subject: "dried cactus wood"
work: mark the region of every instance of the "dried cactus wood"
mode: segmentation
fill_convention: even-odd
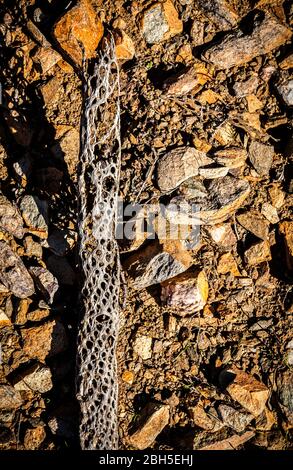
[[[84,313],[79,329],[77,373],[78,377],[77,391],[81,414],[80,433],[81,448],[86,449],[116,449],[118,444],[117,409],[118,390],[116,374],[116,361],[115,352],[118,333],[120,272],[118,249],[115,237],[115,227],[119,181],[121,152],[120,132],[119,76],[113,39],[105,39],[98,57],[90,70],[91,64],[87,64],[85,87],[84,111],[81,129],[81,150],[79,180],[80,214],[80,254],[81,266],[84,276],[82,294]]]

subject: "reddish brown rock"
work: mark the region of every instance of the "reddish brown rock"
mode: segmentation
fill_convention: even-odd
[[[82,65],[83,51],[86,58],[92,58],[93,57],[103,35],[104,31],[103,25],[96,15],[93,8],[88,0],[78,0],[77,5],[72,8],[62,16],[60,20],[54,25],[53,32],[54,36],[64,50],[77,64]]]
[[[267,240],[269,232],[269,225],[264,216],[257,211],[252,209],[252,210],[237,215],[237,222],[244,227],[244,228],[252,233],[259,238],[263,240]]]
[[[116,30],[115,40],[116,50],[116,58],[119,60],[130,60],[134,57],[135,53],[135,47],[133,42],[129,35],[124,31],[120,30]]]
[[[272,165],[274,154],[274,148],[269,145],[263,144],[257,141],[252,141],[249,147],[249,157],[250,161],[257,172],[261,176],[265,176],[269,174],[270,169]]]
[[[209,48],[204,54],[204,58],[219,68],[224,69],[228,69],[232,67],[242,65],[250,61],[255,57],[268,53],[278,48],[286,43],[291,37],[292,33],[289,28],[279,21],[277,18],[266,13],[262,22],[255,24],[251,34],[246,35],[239,30],[227,35],[221,42]]]
[[[142,417],[142,422],[139,428],[135,433],[130,436],[129,441],[130,445],[135,448],[141,450],[148,448],[152,445],[156,438],[168,423],[170,414],[169,405],[156,405],[152,404],[152,405],[147,406],[143,413],[145,416]]]
[[[39,449],[39,448],[45,439],[46,437],[45,427],[40,425],[35,428],[29,429],[27,429],[27,430],[24,437],[24,446],[26,450],[34,450]]]
[[[224,248],[228,249],[235,245],[237,241],[236,237],[234,233],[230,224],[228,223],[223,223],[225,224],[213,225],[215,226],[205,227],[213,241],[220,246]]]
[[[248,249],[246,250],[244,255],[246,263],[250,266],[258,265],[259,264],[265,261],[269,261],[271,260],[271,256],[270,245],[268,241],[263,241],[253,245]]]
[[[215,442],[206,446],[202,447],[197,450],[207,450],[209,451],[214,450],[216,451],[221,450],[219,451],[226,450],[234,450],[255,436],[255,432],[251,431],[248,431],[241,435],[234,435],[224,440]]]
[[[20,330],[23,342],[23,352],[32,358],[38,359],[42,362],[44,362],[46,358],[53,356],[64,351],[67,347],[68,342],[64,326],[59,321],[53,320],[39,326]]]
[[[166,92],[166,96],[182,96],[192,92],[194,93],[199,91],[207,81],[211,78],[206,67],[202,62],[198,61],[193,65],[189,67],[184,71],[176,74],[165,81],[163,87]]]
[[[226,388],[230,396],[254,416],[259,416],[265,408],[266,403],[269,396],[269,391],[267,387],[252,376],[239,369],[233,367],[222,372],[220,376],[220,380],[225,380],[226,377],[228,381],[232,380]]]
[[[289,221],[283,221],[279,226],[279,230],[282,235],[283,235],[284,239],[285,246],[286,252],[286,259],[287,265],[289,269],[293,269],[293,222]]]

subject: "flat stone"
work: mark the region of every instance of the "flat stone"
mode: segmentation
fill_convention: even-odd
[[[232,229],[231,224],[227,223],[223,223],[225,224],[213,225],[215,226],[206,227],[206,229],[213,241],[220,246],[224,248],[230,248],[236,244],[237,243],[237,239]]]
[[[242,98],[251,94],[254,93],[259,85],[259,77],[257,76],[252,76],[252,77],[246,80],[241,82],[236,81],[233,86],[233,91],[234,89],[235,94],[238,98]]]
[[[48,205],[47,201],[39,199],[37,196],[27,195],[22,198],[20,205],[20,209],[24,220],[28,228],[32,230],[37,232],[41,238],[46,238],[48,235]]]
[[[8,244],[4,241],[0,241],[0,280],[3,284],[6,287],[17,297],[21,298],[25,298],[31,296],[35,292],[33,280],[32,279],[21,259],[17,254],[12,251]]]
[[[230,217],[238,209],[239,209],[249,194],[250,190],[250,186],[247,181],[229,176],[212,180],[207,186],[207,196],[199,199],[196,198],[187,200],[183,196],[178,196],[171,199],[170,203],[166,208],[166,217],[169,219],[170,223],[188,225],[200,225],[205,224],[212,225],[221,223]]]
[[[144,409],[143,414],[145,415],[143,420],[139,428],[135,433],[130,436],[129,441],[130,445],[135,448],[141,450],[145,449],[151,446],[161,432],[164,428],[169,422],[170,413],[170,409],[169,405],[159,405],[151,404]]]
[[[34,427],[36,428],[27,429],[24,438],[24,446],[26,450],[35,450],[39,449],[41,445],[44,441],[46,437],[46,434],[44,426],[39,425],[41,426]]]
[[[196,19],[195,19],[192,24],[191,30],[190,33],[192,40],[194,46],[196,47],[201,45],[205,43],[204,34],[204,30],[205,26],[203,22]]]
[[[283,205],[285,201],[285,194],[280,187],[278,183],[273,183],[269,190],[268,190],[272,205],[277,209],[280,209]]]
[[[119,60],[132,60],[135,54],[135,47],[133,42],[131,38],[125,31],[118,29],[119,30],[115,30],[115,36],[116,54],[116,58]]]
[[[43,74],[45,74],[57,64],[62,58],[60,54],[49,46],[45,46],[43,47],[39,47],[36,51],[32,58],[34,62],[35,62],[39,65],[41,69]]]
[[[245,262],[250,266],[258,265],[259,264],[266,261],[270,261],[271,260],[271,256],[270,245],[268,241],[263,241],[253,245],[248,249],[246,250],[244,254]]]
[[[10,319],[1,308],[0,311],[0,329],[11,325],[11,321]]]
[[[243,432],[249,424],[254,418],[254,415],[245,411],[241,411],[237,410],[231,406],[223,404],[219,404],[218,411],[219,416],[225,425],[226,425],[238,432]]]
[[[246,150],[241,148],[235,147],[230,147],[232,148],[227,148],[222,150],[218,150],[214,155],[213,157],[214,159],[217,163],[222,165],[231,169],[239,168],[244,165],[247,158],[247,154]]]
[[[21,330],[21,335],[23,342],[23,352],[32,358],[37,359],[43,362],[48,358],[60,353],[66,350],[68,343],[66,332],[62,323],[56,320],[53,320],[36,327],[26,328]]]
[[[241,214],[237,214],[236,218],[238,223],[247,230],[252,233],[257,237],[263,240],[267,240],[269,233],[269,225],[267,221],[263,215],[257,211],[252,209],[248,211]]]
[[[216,432],[223,428],[223,424],[218,418],[216,413],[214,409],[208,409],[208,415],[202,404],[198,404],[191,409],[191,413],[193,420],[194,424],[204,430],[211,432]]]
[[[17,238],[22,238],[24,233],[23,225],[23,221],[20,213],[17,207],[11,203],[4,195],[0,195],[0,229],[11,234]]]
[[[242,65],[250,61],[254,58],[260,55],[267,54],[283,45],[291,38],[292,34],[289,28],[279,21],[277,18],[266,13],[264,18],[261,23],[256,22],[251,33],[252,34],[244,34],[241,30],[237,30],[231,34],[227,34],[219,43],[209,48],[203,55],[204,59],[210,62],[220,69],[228,69],[232,67]]]
[[[53,386],[52,379],[52,375],[49,367],[36,364],[23,371],[21,375],[14,381],[14,388],[19,391],[24,390],[30,390],[41,393],[45,393],[49,391]]]
[[[174,6],[172,0],[168,0],[161,3],[155,3],[148,9],[144,13],[141,24],[144,37],[147,43],[152,44],[167,40],[183,31],[183,24],[178,15],[178,13]]]
[[[191,265],[193,261],[191,254],[186,250],[180,240],[171,240],[161,244],[156,241],[153,242],[146,247],[138,250],[129,257],[124,264],[124,267],[130,279],[130,285],[135,289],[140,289],[148,287],[152,285],[160,283],[177,275],[187,270]]]
[[[137,335],[135,339],[133,347],[134,352],[144,360],[150,359],[152,355],[152,338],[144,335]]]
[[[37,309],[27,313],[27,320],[35,322],[36,321],[40,321],[49,316],[50,312],[49,310],[45,309]]]
[[[243,444],[251,439],[255,436],[255,432],[253,431],[248,431],[240,435],[234,435],[226,439],[224,439],[202,447],[197,449],[198,450],[206,450],[204,451],[219,450],[221,451],[226,450],[234,450],[236,449]]]
[[[249,147],[249,159],[255,169],[260,176],[268,176],[273,162],[274,153],[274,149],[272,146],[260,143],[256,141],[252,141]]]
[[[161,285],[161,300],[166,306],[175,310],[178,315],[184,316],[188,314],[198,312],[204,308],[208,298],[208,281],[204,271],[194,272],[184,273],[170,280],[164,281]]]
[[[40,86],[40,90],[44,103],[47,108],[50,108],[58,103],[64,93],[64,90],[62,82],[60,77],[57,75],[50,79]]]
[[[57,280],[50,271],[45,268],[41,267],[30,267],[30,271],[35,281],[36,285],[39,290],[44,296],[47,302],[52,303],[55,295],[59,287],[58,281]]]
[[[261,212],[264,216],[270,223],[275,224],[279,222],[279,218],[278,214],[277,209],[270,204],[271,203],[265,202],[267,203],[262,204]]]
[[[0,385],[0,410],[13,410],[19,408],[22,404],[22,399],[20,393],[11,386],[9,385]]]
[[[39,259],[42,259],[42,253],[43,255],[42,247],[41,245],[33,240],[32,236],[26,236],[23,242],[24,247],[26,256],[31,257],[35,257]]]
[[[220,381],[226,382],[224,381],[227,380],[229,384],[225,387],[232,399],[239,403],[244,408],[254,416],[259,416],[264,410],[269,395],[269,391],[267,387],[252,376],[233,366],[233,367],[220,373]]]
[[[166,80],[163,85],[163,89],[167,96],[183,96],[189,93],[197,93],[203,86],[211,77],[204,63],[199,61],[192,65],[188,67],[183,71],[177,73]]]
[[[199,173],[199,168],[213,162],[210,158],[206,156],[205,152],[199,151],[191,147],[181,147],[172,150],[165,154],[159,161],[157,167],[157,182],[161,191],[169,191],[174,189],[184,181],[193,176],[197,176]]]
[[[21,299],[18,304],[17,309],[17,311],[15,316],[14,323],[16,325],[23,325],[26,323],[27,319],[27,315],[29,308],[30,304],[31,306],[32,300],[30,299]]]
[[[200,168],[199,171],[199,176],[200,176],[204,179],[209,179],[222,178],[228,174],[229,168],[223,166],[219,167],[221,166],[217,167],[212,167]]]
[[[97,17],[93,8],[88,0],[78,0],[77,4],[63,15],[54,26],[53,31],[53,35],[63,49],[73,61],[80,65],[82,64],[83,54],[84,53],[86,59],[94,58],[95,52],[104,33],[104,29],[102,24],[98,17]]]

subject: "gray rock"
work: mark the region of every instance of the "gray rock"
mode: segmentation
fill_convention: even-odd
[[[226,425],[238,432],[244,431],[249,424],[255,417],[250,413],[245,411],[246,410],[240,411],[235,409],[229,405],[221,404],[218,408],[218,412],[219,416],[224,423]]]
[[[45,393],[52,389],[53,384],[52,381],[52,376],[49,367],[36,364],[27,369],[18,377],[14,383],[15,390],[31,390],[42,393]]]
[[[37,288],[41,291],[48,303],[52,303],[55,295],[59,287],[58,281],[57,280],[50,271],[45,268],[41,267],[30,267],[30,271],[36,283]]]
[[[0,226],[1,230],[5,231],[11,234],[17,238],[22,238],[24,233],[23,225],[23,221],[21,215],[16,206],[9,202],[7,198],[0,194]]]
[[[146,12],[144,16],[143,32],[145,39],[147,43],[152,44],[158,43],[163,40],[165,33],[167,33],[169,29],[168,23],[166,21],[160,5],[159,5],[154,8]]]
[[[293,80],[290,76],[286,74],[278,83],[276,86],[277,91],[279,95],[283,101],[287,106],[293,106]]]
[[[20,182],[24,188],[27,184],[32,172],[32,161],[30,157],[28,156],[23,156],[17,161],[13,164],[14,171],[16,175],[17,180]]]
[[[11,410],[19,408],[22,404],[22,399],[20,393],[11,386],[9,385],[0,385],[0,410]]]
[[[22,198],[20,205],[20,209],[22,213],[23,218],[26,224],[30,229],[35,230],[41,233],[45,237],[47,237],[48,227],[48,205],[47,201],[41,200],[38,197],[30,195],[27,195]]]
[[[267,176],[271,168],[273,162],[274,152],[274,148],[269,145],[263,144],[257,141],[252,141],[249,147],[249,159],[255,169],[260,176]]]
[[[31,296],[35,292],[33,280],[24,265],[20,257],[12,251],[8,244],[4,241],[0,241],[0,280],[3,284],[6,287],[17,297],[21,298],[25,298]]]
[[[231,29],[237,24],[238,16],[236,11],[232,7],[227,0],[199,0],[197,2],[207,18],[216,25],[218,29],[223,31]]]
[[[163,191],[169,191],[174,189],[190,177],[197,176],[199,173],[199,168],[213,162],[212,159],[206,156],[206,154],[191,147],[181,147],[172,150],[164,155],[158,162],[157,171],[157,180],[159,188]]]

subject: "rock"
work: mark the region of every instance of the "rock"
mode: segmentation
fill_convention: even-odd
[[[285,199],[285,195],[284,193],[278,184],[279,183],[273,183],[273,184],[268,190],[272,205],[277,209],[279,209],[283,206]]]
[[[234,450],[236,449],[255,436],[255,432],[251,431],[248,431],[241,435],[234,435],[228,438],[221,441],[218,441],[212,444],[202,447],[196,450],[209,450],[207,451],[214,450]]]
[[[222,150],[218,150],[215,154],[213,158],[218,164],[222,165],[231,169],[239,168],[244,165],[247,157],[247,153],[245,149],[234,147],[230,147],[232,148],[227,148]]]
[[[271,204],[267,202],[263,204],[262,205],[261,212],[270,223],[275,224],[279,222],[279,217],[276,208],[271,205]]]
[[[17,180],[19,181],[22,186],[22,187],[26,187],[32,172],[32,161],[30,157],[28,156],[23,156],[13,164],[13,168],[16,175]]]
[[[11,234],[17,238],[22,238],[24,233],[23,225],[23,221],[21,215],[18,210],[17,207],[10,203],[8,199],[4,196],[0,194],[0,229]]]
[[[25,255],[29,257],[35,257],[39,259],[42,259],[42,247],[39,243],[35,242],[31,236],[26,236],[23,242],[23,243],[25,250]]]
[[[26,450],[35,450],[39,449],[41,445],[44,441],[46,437],[45,427],[40,425],[35,428],[29,429],[27,429],[24,438],[24,446]]]
[[[271,256],[270,245],[268,241],[263,241],[253,245],[248,249],[246,250],[244,254],[245,262],[250,266],[258,265],[259,264],[266,261],[270,261],[271,260]]]
[[[209,409],[207,414],[202,404],[198,404],[192,408],[191,412],[194,424],[199,427],[210,432],[217,432],[223,427],[223,423],[219,420],[216,413],[214,409]]]
[[[45,309],[38,309],[27,313],[27,320],[35,322],[36,321],[40,321],[49,316],[50,312],[49,310]]]
[[[203,86],[210,78],[208,71],[203,62],[197,61],[195,64],[188,67],[183,71],[177,73],[171,77],[166,80],[163,85],[163,89],[167,96],[182,96],[187,94],[191,92],[195,93],[199,91]]]
[[[201,45],[204,44],[205,40],[204,39],[204,23],[201,21],[195,19],[192,24],[192,25],[190,33],[192,40],[194,46],[196,47]]]
[[[17,311],[14,322],[15,325],[22,325],[26,323],[27,319],[27,315],[29,308],[29,307],[32,302],[32,300],[30,299],[21,299],[18,304],[17,309]]]
[[[282,72],[278,81],[276,85],[275,86],[278,94],[285,105],[289,106],[293,106],[293,83],[292,74],[291,76],[289,72]]]
[[[197,176],[199,173],[199,168],[213,162],[206,154],[191,147],[179,147],[168,152],[159,160],[157,168],[157,182],[161,191],[169,191],[174,189],[184,181],[193,176]]]
[[[44,75],[62,59],[61,55],[56,51],[50,47],[49,46],[45,46],[43,47],[39,47],[36,51],[32,58],[34,62],[36,62],[40,67]]]
[[[238,223],[247,230],[252,233],[257,237],[263,240],[267,240],[269,233],[269,225],[261,213],[253,209],[248,211],[241,214],[237,214],[236,218]]]
[[[141,423],[139,429],[134,433],[130,436],[129,441],[130,445],[135,448],[141,450],[145,449],[151,446],[157,437],[169,422],[170,413],[170,409],[169,405],[163,405],[151,404],[144,409]]]
[[[199,176],[200,176],[204,179],[210,179],[221,178],[227,175],[229,168],[223,167],[212,167],[200,168],[199,171]]]
[[[225,388],[233,400],[237,402],[254,416],[256,417],[260,415],[263,411],[270,393],[267,387],[252,376],[239,369],[232,367],[233,368],[222,371],[220,375],[220,382],[224,383],[229,380],[229,384]]]
[[[218,29],[223,31],[232,29],[233,27],[237,25],[238,18],[238,14],[232,7],[227,0],[199,0],[198,3],[199,7],[201,8],[205,15]]]
[[[6,180],[8,176],[7,167],[7,161],[6,163],[7,156],[6,152],[3,146],[0,141],[0,179],[1,181],[5,181]]]
[[[256,141],[252,141],[249,147],[249,157],[250,161],[260,176],[264,176],[268,175],[272,165],[274,154],[274,150],[272,146],[263,144]]]
[[[20,393],[11,386],[9,385],[0,385],[0,410],[13,410],[19,408],[22,404],[22,399]]]
[[[238,266],[232,254],[233,253],[227,252],[229,253],[224,253],[219,259],[217,267],[217,272],[220,274],[225,274],[230,273],[234,276],[236,276],[236,277],[241,275],[239,271]]]
[[[127,383],[128,385],[132,385],[134,381],[134,373],[132,371],[126,370],[125,370],[122,375],[122,378],[123,382]]]
[[[37,327],[26,328],[21,330],[21,335],[23,342],[23,352],[28,356],[39,360],[43,363],[46,359],[62,352],[67,349],[68,341],[64,327],[60,321],[52,320]]]
[[[20,257],[12,251],[8,244],[4,241],[0,241],[0,281],[17,297],[21,298],[25,298],[31,296],[35,292],[34,288],[34,284],[32,279],[24,265]]]
[[[115,32],[116,58],[119,60],[132,60],[135,54],[135,47],[133,42],[129,35],[124,31],[117,29],[116,28]]]
[[[279,372],[277,378],[277,390],[278,400],[285,415],[287,419],[288,423],[288,428],[291,429],[293,428],[293,375],[292,370],[288,369]]]
[[[11,325],[11,322],[9,318],[1,308],[0,310],[0,329]]]
[[[67,260],[67,259],[54,255],[51,255],[47,260],[47,265],[51,272],[56,277],[60,284],[67,285],[73,285],[76,281],[76,274]]]
[[[254,418],[252,414],[244,411],[240,411],[228,405],[220,404],[218,408],[218,412],[219,416],[225,425],[226,425],[238,432],[243,432],[249,424]]]
[[[144,37],[147,43],[152,44],[158,43],[162,41],[167,40],[183,31],[183,24],[179,17],[177,12],[171,0],[167,0],[161,3],[155,3],[144,12],[141,24]]]
[[[20,209],[24,220],[29,229],[42,238],[47,238],[48,234],[48,205],[47,201],[42,200],[35,196],[27,195],[22,198],[20,205]]]
[[[241,30],[237,30],[231,34],[227,34],[219,43],[209,48],[203,55],[204,59],[210,62],[220,69],[228,69],[235,66],[240,66],[250,61],[254,58],[260,55],[267,54],[283,45],[290,39],[292,34],[289,28],[288,28],[275,17],[266,13],[262,22],[256,21],[251,34],[244,34]]]
[[[230,146],[234,144],[236,139],[237,135],[235,128],[229,121],[230,120],[226,120],[218,126],[213,135],[212,138],[217,141],[217,143],[221,145],[222,146]]]
[[[64,90],[62,82],[59,76],[57,75],[50,79],[40,86],[40,90],[43,100],[44,104],[46,108],[50,108],[58,103],[58,102],[61,98],[62,94],[64,94]]]
[[[54,25],[53,34],[55,38],[63,49],[73,61],[75,61],[78,65],[82,65],[83,53],[86,59],[94,58],[95,52],[104,33],[104,29],[102,23],[97,17],[93,8],[88,0],[78,0],[77,4],[63,15],[59,21]]]
[[[170,222],[176,225],[180,224],[185,225],[196,225],[207,224],[209,225],[218,224],[229,218],[243,203],[249,194],[250,190],[250,186],[247,181],[228,176],[225,177],[213,180],[207,185],[207,196],[199,199],[195,199],[187,201],[184,197],[178,196],[171,199],[170,203],[166,208],[166,216]]]
[[[178,315],[184,316],[188,314],[197,312],[203,309],[207,301],[208,295],[208,281],[204,271],[199,271],[201,272],[184,273],[170,280],[164,281],[161,285],[161,300],[166,306],[175,310]]]
[[[68,173],[75,182],[76,178],[77,167],[79,159],[80,139],[79,130],[71,126],[61,125],[56,128],[56,139],[59,142],[52,147],[52,151],[57,158],[61,161],[63,161],[67,164]]]
[[[72,416],[63,416],[63,413],[58,413],[58,415],[56,416],[51,417],[49,421],[48,420],[48,425],[52,434],[62,438],[65,439],[72,439],[75,437],[74,428],[74,422]]]
[[[151,358],[152,354],[152,338],[147,336],[141,335],[140,336],[136,336],[133,347],[134,352],[144,360]]]
[[[288,269],[293,269],[293,222],[289,221],[285,221],[279,224],[279,231],[283,236],[285,245],[286,253],[286,263],[288,267]]]
[[[224,248],[228,249],[235,245],[237,241],[236,237],[234,233],[230,224],[228,223],[223,223],[225,224],[216,225],[208,227],[206,227],[206,229],[213,241],[221,247]]]
[[[293,52],[286,57],[279,63],[279,67],[284,70],[290,69],[293,68]]]
[[[233,91],[234,89],[235,94],[238,98],[242,98],[251,94],[254,93],[259,85],[259,80],[258,76],[252,76],[252,77],[242,82],[238,82],[236,81],[233,86]]]
[[[30,267],[30,271],[35,281],[36,285],[39,290],[44,296],[47,302],[52,303],[55,295],[59,287],[58,281],[57,280],[50,271],[45,268],[41,267]]]
[[[36,364],[22,372],[21,376],[15,379],[14,384],[14,388],[19,391],[24,390],[30,390],[41,393],[45,393],[49,391],[53,387],[51,371],[50,371],[49,367],[43,366]]]
[[[159,283],[176,276],[185,271],[190,267],[193,261],[191,254],[184,248],[182,242],[179,240],[171,240],[160,244],[159,242],[155,241],[146,247],[138,250],[130,256],[124,264],[124,266],[130,278],[131,286],[135,289],[141,289]]]
[[[277,423],[277,420],[276,413],[271,411],[266,407],[261,415],[256,419],[256,423],[255,426],[258,431],[267,431],[271,430],[273,426]]]

